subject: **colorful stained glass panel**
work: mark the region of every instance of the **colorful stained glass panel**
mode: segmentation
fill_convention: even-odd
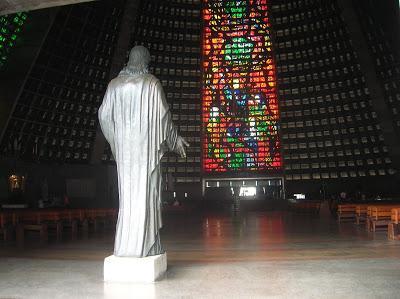
[[[276,89],[275,66],[273,61],[267,0],[244,1],[204,0],[203,17],[204,24],[203,41],[203,148],[203,172],[225,172],[276,170],[281,168],[280,142],[278,132],[278,126],[279,114]]]

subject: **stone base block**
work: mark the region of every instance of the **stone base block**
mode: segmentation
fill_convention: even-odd
[[[160,278],[162,274],[166,272],[167,268],[167,256],[165,252],[164,254],[142,258],[128,257],[119,257],[112,255],[104,259],[104,282],[153,282]]]

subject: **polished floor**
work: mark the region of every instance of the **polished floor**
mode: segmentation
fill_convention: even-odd
[[[319,216],[278,211],[248,212],[235,215],[229,212],[187,213],[173,213],[165,216],[162,237],[168,256],[168,270],[164,278],[153,284],[126,284],[102,283],[102,259],[112,253],[113,239],[112,231],[106,231],[73,241],[67,239],[61,242],[50,241],[48,245],[40,246],[33,238],[24,249],[16,249],[14,242],[0,243],[0,298],[400,298],[400,241],[388,241],[385,232],[367,233],[363,226],[358,227],[351,223],[336,224],[324,206]]]

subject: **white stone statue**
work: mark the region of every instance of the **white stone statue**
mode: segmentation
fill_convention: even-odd
[[[144,257],[162,254],[164,251],[160,242],[159,230],[162,226],[161,213],[161,184],[160,161],[164,153],[168,150],[177,152],[182,157],[186,156],[186,147],[190,145],[180,136],[172,122],[169,109],[161,83],[156,77],[148,73],[148,65],[150,61],[149,51],[144,46],[135,46],[130,52],[128,65],[109,84],[102,104],[99,110],[99,121],[105,137],[109,143],[117,165],[119,196],[119,210],[115,241],[114,256],[121,257]]]

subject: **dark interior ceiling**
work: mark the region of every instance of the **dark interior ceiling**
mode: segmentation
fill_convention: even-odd
[[[0,15],[10,14],[22,11],[27,11],[46,8],[50,7],[66,5],[84,2],[94,1],[92,0],[2,0],[0,3]]]

